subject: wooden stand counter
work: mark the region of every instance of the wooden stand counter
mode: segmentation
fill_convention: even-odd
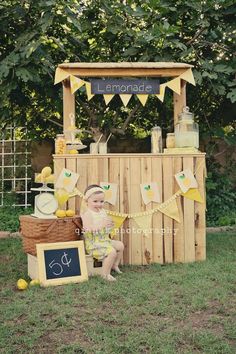
[[[69,155],[54,155],[54,171],[57,178],[63,166],[80,174],[77,188],[83,193],[88,185],[102,182],[117,183],[118,187],[117,201],[115,207],[106,203],[106,209],[128,214],[146,211],[156,208],[159,204],[155,203],[143,204],[139,183],[158,182],[162,204],[180,189],[173,175],[187,168],[193,171],[198,182],[198,190],[205,201],[205,153],[187,154],[143,154],[119,154],[93,155],[89,154]],[[205,205],[181,196],[176,198],[180,215],[180,223],[158,211],[152,215],[152,233],[145,237],[132,218],[126,219],[119,234],[119,239],[123,241],[125,245],[123,264],[129,264],[144,265],[150,263],[156,263],[189,262],[205,260],[206,256],[205,235]],[[81,197],[75,197],[69,201],[69,208],[80,209]]]

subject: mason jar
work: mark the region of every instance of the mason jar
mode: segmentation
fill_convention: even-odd
[[[186,147],[193,147],[198,149],[199,147],[199,127],[197,123],[193,120],[194,114],[189,111],[189,107],[183,107],[183,112],[179,114],[179,117],[178,122],[175,127],[175,147],[181,147],[179,148]]]

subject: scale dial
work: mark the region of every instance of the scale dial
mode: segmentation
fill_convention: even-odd
[[[44,193],[39,194],[37,197],[36,206],[40,213],[41,212],[43,214],[49,215],[54,213],[57,209],[58,207],[58,203],[56,199],[53,194],[47,193],[44,192]]]

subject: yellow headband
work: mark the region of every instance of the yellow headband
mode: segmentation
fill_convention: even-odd
[[[96,192],[104,193],[104,191],[102,187],[94,187],[90,189],[85,193],[84,198],[86,200],[88,200],[89,197]]]

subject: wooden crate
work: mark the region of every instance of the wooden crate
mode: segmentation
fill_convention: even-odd
[[[205,181],[204,177],[205,165],[205,153],[195,153],[193,154],[123,154],[91,155],[84,154],[78,155],[54,155],[54,170],[57,177],[64,166],[80,174],[77,187],[83,193],[88,184],[98,184],[102,182],[118,183],[118,189],[117,202],[115,206],[106,205],[108,209],[129,214],[145,211],[156,207],[157,203],[151,203],[146,206],[142,200],[140,190],[140,183],[157,182],[160,189],[162,203],[172,196],[179,188],[173,175],[189,167],[195,173],[198,182],[200,194],[205,198]],[[123,241],[125,246],[123,264],[131,264],[144,265],[150,262],[155,263],[192,262],[206,259],[205,230],[205,205],[179,196],[177,200],[179,208],[181,222],[179,223],[159,212],[153,213],[152,224],[153,233],[147,238],[143,234],[133,232],[137,227],[133,219],[126,219],[118,238]],[[74,207],[79,211],[81,203],[81,197],[76,197],[68,202],[68,207]]]

